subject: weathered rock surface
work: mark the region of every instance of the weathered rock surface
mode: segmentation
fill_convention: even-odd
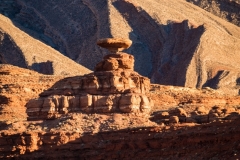
[[[153,0],[104,0],[100,1],[92,0],[77,0],[70,3],[63,0],[56,1],[50,0],[46,3],[45,1],[39,1],[35,2],[26,0],[11,1],[7,0],[2,0],[0,11],[11,18],[21,29],[34,37],[55,48],[62,53],[75,61],[88,68],[93,70],[95,64],[101,60],[107,53],[107,51],[98,47],[95,43],[98,39],[110,37],[130,38],[134,43],[127,51],[135,56],[135,70],[141,74],[150,78],[153,83],[191,87],[210,87],[216,89],[220,89],[232,94],[237,95],[239,91],[239,69],[240,31],[239,27],[229,23],[224,20],[209,13],[192,4],[182,0],[163,0],[159,1]],[[228,19],[237,19],[239,9],[230,7],[226,3],[238,5],[235,2],[227,0],[203,1],[194,1],[194,3],[204,7],[210,5],[209,9],[213,6],[222,17],[229,16]],[[11,38],[13,32],[8,32]],[[0,54],[7,55],[6,51]],[[27,50],[20,49],[25,53]],[[227,11],[233,8],[233,11]]]
[[[170,124],[170,118],[174,116],[178,117],[180,123],[198,123],[200,124],[205,123],[209,123],[217,121],[224,121],[232,119],[235,119],[240,116],[240,106],[239,108],[240,100],[240,96],[230,96],[216,90],[198,90],[190,88],[167,86],[152,85],[150,91],[150,96],[154,101],[153,115],[152,120],[160,124],[162,123],[166,124]],[[174,122],[174,118],[172,118],[171,122]]]

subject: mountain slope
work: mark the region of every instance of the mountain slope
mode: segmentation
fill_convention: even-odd
[[[0,62],[5,63],[12,64],[20,67],[32,69],[41,73],[47,74],[64,75],[72,75],[89,73],[90,70],[80,65],[66,57],[62,55],[62,54],[41,42],[31,37],[21,30],[13,25],[13,23],[7,18],[0,14]]]

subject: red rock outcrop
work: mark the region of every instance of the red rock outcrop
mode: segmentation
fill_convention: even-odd
[[[80,106],[75,107],[77,103],[72,99],[79,96],[69,95],[69,93],[74,94],[73,87],[76,84],[65,84],[66,80],[70,81],[71,78],[66,78],[58,76],[46,76],[29,70],[7,65],[0,65],[0,159],[92,159],[144,159],[142,160],[157,159],[240,159],[240,142],[239,135],[240,129],[239,112],[240,96],[230,96],[215,90],[209,88],[199,89],[171,86],[155,85],[150,85],[150,92],[145,94],[154,99],[154,105],[149,115],[145,112],[133,113],[129,113],[91,114],[79,112]],[[26,121],[26,109],[25,104],[29,99],[38,98],[38,93],[44,93],[43,90],[55,85],[54,84],[59,87],[66,86],[65,88],[59,88],[59,92],[65,91],[66,96],[60,94],[41,97],[44,101],[31,102],[33,107],[44,105],[44,111],[50,112],[48,107],[55,105],[56,99],[60,97],[65,107],[60,109],[63,114],[59,118],[52,120]],[[101,106],[99,110],[104,109],[108,106],[115,107],[115,102],[110,99],[113,97],[102,94],[94,97],[99,100],[94,104]],[[125,104],[130,102],[131,96],[118,103]],[[84,106],[93,101],[84,101]],[[132,95],[134,99],[138,99],[136,96]],[[47,112],[45,116],[51,115]],[[81,76],[72,78],[78,79]],[[71,111],[68,110],[73,106]]]
[[[27,108],[28,119],[48,119],[55,118],[61,114],[65,114],[69,112],[80,112],[78,111],[89,113],[104,113],[121,112],[125,113],[138,112],[144,112],[148,113],[153,105],[151,99],[146,95],[149,91],[150,87],[150,80],[146,77],[144,77],[133,71],[134,65],[134,56],[121,52],[117,52],[117,53],[106,55],[103,61],[97,64],[95,68],[95,72],[82,76],[66,78],[58,82],[46,91],[40,94],[40,98],[36,99],[30,100],[26,106]],[[111,43],[107,43],[103,46],[112,51],[117,51],[121,49],[129,47],[117,39],[118,46],[116,43],[112,43],[116,39],[112,39]]]

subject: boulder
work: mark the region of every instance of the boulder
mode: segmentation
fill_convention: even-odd
[[[149,99],[146,95],[142,95],[141,97],[140,95],[141,101],[140,106],[140,110],[143,112],[150,112],[151,108],[151,107],[154,105],[150,103],[152,103],[151,100],[152,99]]]
[[[173,116],[186,117],[187,117],[187,115],[186,111],[182,108],[178,107],[179,108],[176,108],[172,110],[169,111],[169,114]]]
[[[163,113],[162,111],[159,115],[159,118],[162,119],[169,119],[170,117],[169,113],[165,111]]]
[[[171,124],[172,123],[179,123],[179,119],[178,116],[171,116],[169,119],[169,123]]]
[[[201,107],[197,107],[196,110],[197,114],[201,115],[205,115],[208,114],[209,110],[208,110],[203,106],[199,106]]]

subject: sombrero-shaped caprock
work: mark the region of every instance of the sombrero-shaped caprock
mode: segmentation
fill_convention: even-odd
[[[117,53],[119,51],[121,51],[130,47],[132,43],[132,41],[128,39],[120,38],[104,38],[106,39],[101,39],[97,41],[97,45],[98,45],[109,50],[110,52]]]

